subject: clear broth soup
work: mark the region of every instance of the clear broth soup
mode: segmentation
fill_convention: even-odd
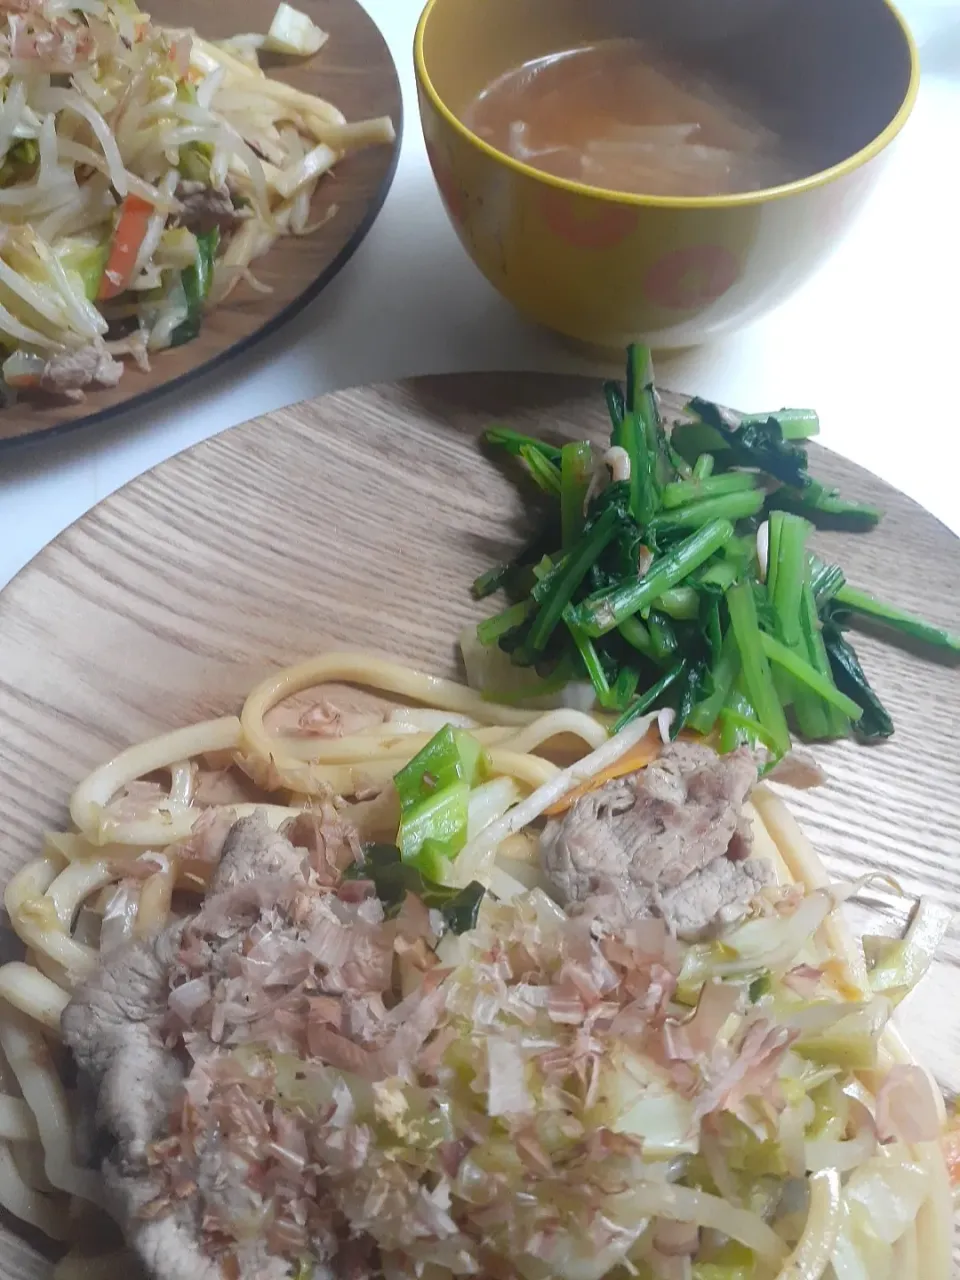
[[[464,113],[464,123],[478,136],[501,151],[547,173],[602,189],[653,196],[690,197],[742,193],[774,187],[801,177],[809,169],[790,151],[782,135],[761,123],[748,104],[733,100],[729,87],[690,76],[650,46],[635,38],[602,41],[546,56],[507,72],[482,91]]]

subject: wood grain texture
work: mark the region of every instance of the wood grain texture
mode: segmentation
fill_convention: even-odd
[[[461,625],[490,611],[471,599],[467,585],[477,572],[516,547],[526,524],[516,486],[475,448],[477,434],[491,419],[576,438],[607,431],[599,388],[591,381],[531,375],[472,375],[425,379],[340,393],[271,414],[183,453],[112,496],[57,539],[0,594],[0,875],[4,879],[38,849],[43,829],[64,822],[67,795],[85,772],[122,746],[192,720],[237,710],[247,690],[269,669],[335,646],[378,649],[443,675],[457,672],[455,637]],[[842,878],[877,869],[895,875],[909,895],[925,892],[960,907],[960,676],[863,637],[857,649],[897,722],[896,738],[875,750],[844,744],[819,751],[831,784],[790,801],[831,869]],[[859,468],[815,447],[814,470],[849,494],[884,506],[888,517],[872,536],[821,536],[819,546],[846,566],[853,582],[875,588],[945,625],[960,626],[958,541],[928,514]],[[906,1004],[901,1017],[908,1038],[950,1092],[960,1090],[960,935],[953,933],[926,986]],[[0,1273],[12,1279],[46,1274],[37,1253],[15,1232],[0,1241]],[[889,896],[857,909],[857,924],[867,932],[889,932],[904,920]]]
[[[273,291],[262,295],[241,282],[223,305],[210,312],[196,341],[152,356],[152,370],[145,374],[129,363],[118,387],[93,390],[77,405],[54,397],[28,400],[0,412],[0,447],[87,426],[135,408],[164,390],[240,352],[253,341],[266,335],[312,300],[347,262],[371,226],[389,190],[399,154],[402,125],[402,99],[395,66],[379,30],[357,0],[297,0],[299,4],[330,37],[318,54],[310,59],[275,58],[267,68],[269,75],[334,103],[350,121],[389,115],[398,134],[394,144],[373,147],[347,155],[319,184],[313,203],[313,221],[335,205],[337,212],[309,236],[282,238],[254,267],[255,275]],[[156,23],[176,28],[194,28],[205,38],[221,38],[243,32],[266,32],[276,9],[276,0],[219,0],[199,6],[194,0],[157,0],[147,7]]]

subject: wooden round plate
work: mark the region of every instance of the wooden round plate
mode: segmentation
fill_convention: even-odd
[[[477,435],[491,420],[576,438],[608,430],[599,386],[585,379],[487,374],[423,379],[340,393],[272,413],[191,449],[123,488],[58,537],[0,595],[0,876],[4,880],[38,849],[43,830],[64,822],[66,797],[85,772],[125,745],[189,721],[236,711],[248,689],[268,670],[330,647],[374,648],[445,675],[457,672],[455,640],[459,627],[491,610],[470,597],[469,583],[480,570],[516,549],[525,529],[518,488],[477,449]],[[958,782],[959,675],[863,637],[856,647],[898,726],[894,739],[874,749],[844,743],[818,751],[831,782],[818,792],[792,794],[791,804],[836,876],[852,879],[870,870],[894,875],[908,895],[927,893],[960,907],[960,789]],[[850,578],[955,629],[960,621],[960,547],[956,538],[913,503],[859,468],[814,446],[814,471],[852,496],[883,506],[887,519],[869,536],[823,536],[818,544],[847,568]],[[902,1016],[907,1038],[950,1093],[960,1089],[960,936],[953,932],[924,987],[906,1003]],[[39,1255],[12,1232],[0,1241],[0,1273],[9,1278],[43,1275]],[[855,919],[862,932],[889,932],[902,925],[907,908],[870,894]],[[8,959],[17,944],[8,931],[0,959]],[[668,410],[683,402],[666,396]]]
[[[309,59],[277,58],[267,67],[269,75],[334,103],[350,121],[389,115],[397,132],[396,142],[351,153],[319,184],[313,206],[315,219],[334,205],[337,212],[309,236],[283,238],[255,266],[256,276],[273,290],[262,295],[241,284],[222,306],[210,312],[196,341],[154,355],[150,373],[143,373],[128,363],[118,387],[92,390],[80,404],[52,398],[25,400],[0,412],[0,448],[98,423],[131,408],[237,354],[254,341],[265,336],[309,303],[350,259],[372,225],[388,193],[399,155],[402,126],[402,98],[395,65],[379,30],[357,0],[298,0],[298,4],[330,37],[317,55]],[[221,38],[246,32],[266,32],[276,9],[276,0],[222,0],[199,7],[194,0],[157,0],[146,6],[156,22],[174,28],[194,28],[205,38]]]

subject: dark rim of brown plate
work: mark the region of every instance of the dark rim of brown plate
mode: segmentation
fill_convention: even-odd
[[[403,101],[395,62],[379,29],[371,17],[370,22],[383,44],[397,85],[397,108],[394,123],[396,134],[389,163],[364,215],[348,239],[328,265],[292,302],[257,329],[190,370],[162,384],[83,417],[34,432],[0,439],[0,454],[22,451],[107,423],[128,411],[159,401],[168,394],[219,368],[272,335],[314,301],[357,251],[379,216],[393,183],[400,157],[404,124]]]

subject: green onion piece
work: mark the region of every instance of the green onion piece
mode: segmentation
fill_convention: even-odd
[[[859,617],[866,618],[904,636],[952,655],[960,655],[960,636],[950,633],[892,605],[886,604],[867,592],[845,585],[835,593],[834,598],[837,604]]]
[[[744,471],[731,471],[726,473],[672,483],[664,486],[661,496],[663,508],[670,510],[686,506],[690,503],[747,491],[761,489],[763,480],[757,473]]]
[[[654,708],[659,699],[683,676],[687,667],[686,661],[681,659],[659,680],[634,702],[615,724],[611,732],[613,736],[631,722]]]
[[[424,800],[432,797],[449,785],[463,781],[469,789],[478,782],[482,769],[483,745],[467,731],[446,725],[395,775],[394,781],[400,800],[402,812]]]
[[[554,462],[547,460],[539,449],[533,446],[524,445],[519,448],[519,455],[534,482],[545,492],[551,495],[559,495],[561,490],[561,476],[560,469]]]
[[[477,638],[483,646],[494,645],[503,635],[523,624],[537,606],[532,597],[511,606],[477,625]]]
[[[581,536],[585,520],[585,503],[593,472],[593,460],[591,447],[588,442],[574,442],[563,446],[561,453],[561,511],[562,545],[565,551],[570,549]]]
[[[484,432],[483,439],[487,444],[504,449],[515,456],[519,456],[522,448],[536,449],[549,462],[559,464],[561,456],[560,448],[500,425],[490,427]]]
[[[810,556],[810,562],[811,584],[818,612],[834,598],[839,590],[845,585],[846,578],[839,566],[822,563],[816,556]]]
[[[767,652],[763,643],[766,637],[760,632],[752,584],[744,581],[727,590],[726,598],[731,624],[739,652],[742,669],[742,678],[760,724],[769,736],[778,755],[786,754],[790,747],[790,737],[786,720],[771,673]]]
[[[733,522],[755,515],[764,507],[765,495],[762,490],[749,490],[729,494],[696,502],[668,511],[662,511],[649,522],[649,530],[655,536],[670,530],[698,529],[712,520],[725,519]]]
[[[403,812],[398,835],[398,844],[404,861],[416,866],[431,879],[443,879],[438,860],[454,857],[465,845],[470,787],[465,781],[457,781],[442,788],[411,805]]]
[[[666,554],[652,564],[647,574],[640,580],[589,597],[576,607],[574,619],[594,639],[616,628],[626,619],[648,607],[666,591],[681,583],[694,569],[698,568],[733,536],[733,526],[728,520],[718,519],[705,526],[686,539],[678,543]]]
[[[850,698],[839,691],[833,683],[818,672],[811,665],[774,637],[766,633],[761,633],[760,638],[763,651],[767,657],[825,701],[834,706],[852,720],[859,720],[862,714],[862,708]]]
[[[532,625],[528,639],[531,652],[542,652],[585,576],[614,536],[620,516],[615,507],[608,507],[596,520],[577,546],[570,551],[565,559],[563,570],[549,598],[542,605]],[[571,619],[579,625],[583,625],[576,615]],[[600,633],[587,630],[587,634],[593,637]]]
[[[715,460],[712,454],[708,453],[703,453],[697,459],[693,469],[693,480],[701,482],[707,479],[713,474],[715,465]]]

